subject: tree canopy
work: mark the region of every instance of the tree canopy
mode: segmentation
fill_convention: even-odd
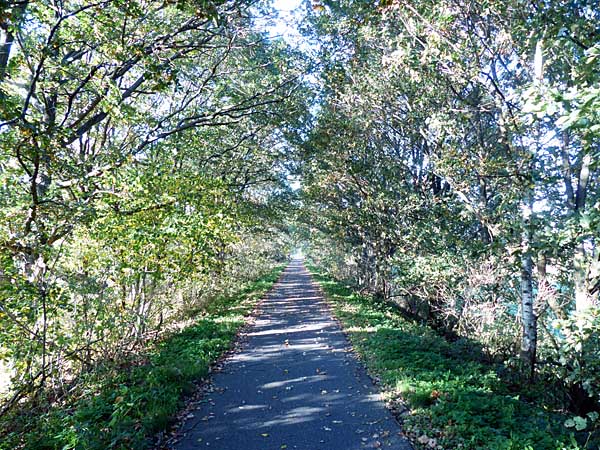
[[[336,277],[356,283],[357,288],[425,323],[449,339],[470,338],[480,343],[488,354],[519,374],[523,383],[560,383],[565,393],[563,405],[591,426],[600,400],[600,38],[600,10],[595,1],[345,0],[304,1],[298,15],[305,42],[298,46],[268,32],[263,25],[275,14],[269,1],[241,0],[97,0],[0,1],[0,358],[9,365],[12,381],[0,415],[45,392],[46,398],[59,398],[61,388],[104,362],[134,351],[191,316],[216,295],[267,272],[297,248]],[[301,188],[289,185],[296,176]]]

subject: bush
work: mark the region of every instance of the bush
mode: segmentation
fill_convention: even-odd
[[[207,305],[202,317],[195,324],[175,333],[126,361],[98,368],[79,380],[74,391],[62,404],[51,407],[33,409],[24,407],[1,420],[0,428],[0,450],[11,450],[23,448],[30,450],[67,450],[72,449],[103,450],[107,449],[138,450],[150,448],[155,434],[168,426],[181,405],[184,397],[195,390],[195,383],[208,374],[209,367],[229,348],[246,316],[252,309],[260,297],[271,287],[278,277],[280,267],[258,281],[247,286],[241,294],[221,298]]]
[[[464,351],[465,341],[448,342],[428,327],[406,319],[392,306],[358,295],[323,275],[314,273],[326,292],[353,345],[372,373],[381,380],[383,394],[394,403],[407,403],[411,413],[403,415],[404,428],[417,448],[434,448],[439,445],[443,448],[501,450],[532,448],[536,450],[580,449],[568,429],[563,426],[567,416],[550,411],[542,405],[522,400],[525,391],[511,391],[498,374],[502,366],[482,363],[475,355]]]

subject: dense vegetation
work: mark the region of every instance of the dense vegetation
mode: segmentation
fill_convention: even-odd
[[[197,382],[207,375],[209,368],[230,346],[246,316],[277,279],[280,269],[276,269],[260,280],[249,284],[235,295],[219,298],[210,303],[190,325],[149,346],[144,350],[121,360],[118,365],[103,365],[82,377],[76,388],[63,397],[59,406],[46,410],[40,406],[27,414],[10,414],[0,421],[3,431],[0,449],[9,450],[21,447],[47,449],[81,448],[102,450],[108,448],[129,450],[149,448],[155,442],[165,439],[164,430],[175,418],[185,396],[194,393]]]
[[[313,267],[313,273],[333,303],[337,315],[343,323],[355,348],[376,378],[381,382],[384,395],[400,414],[404,429],[417,448],[426,448],[505,449],[578,449],[577,443],[563,424],[565,417],[543,408],[546,397],[544,393],[526,386],[511,386],[501,378],[502,367],[486,362],[478,347],[464,340],[449,342],[427,327],[407,319],[393,306],[357,294],[347,287],[316,272]],[[411,410],[406,411],[404,401]]]
[[[600,397],[600,318],[597,299],[600,288],[600,164],[600,69],[599,11],[595,2],[447,1],[382,1],[376,9],[367,2],[322,1],[308,17],[313,31],[320,39],[319,57],[322,67],[320,107],[305,150],[304,179],[306,231],[311,236],[308,251],[315,263],[341,279],[355,280],[361,292],[397,305],[406,315],[426,323],[451,342],[467,338],[481,345],[484,353],[512,372],[516,383],[542,385],[554,395],[546,407],[571,411],[578,417],[566,423],[574,430],[596,429]]]
[[[279,40],[268,40],[253,21],[267,12],[247,1],[171,2],[102,0],[98,2],[65,1],[1,2],[2,52],[0,59],[0,348],[1,370],[11,377],[10,388],[0,404],[1,420],[20,412],[24,421],[54,406],[71,408],[74,392],[84,392],[99,371],[112,371],[148,353],[153,345],[184,326],[216,298],[238,291],[241,285],[270,272],[289,252],[282,206],[288,196],[285,136],[300,129],[308,96],[299,77],[304,63]],[[49,421],[63,421],[65,435],[47,444],[53,448],[120,447],[121,443],[80,444],[77,418],[49,415]],[[106,403],[90,409],[90,414],[109,415],[115,389],[108,387]],[[174,397],[160,414],[172,413],[178,399]],[[45,427],[50,434],[59,429],[58,422]],[[92,391],[103,391],[104,377]],[[11,432],[4,421],[0,434]],[[126,426],[113,414],[115,426]],[[111,378],[107,383],[128,384]]]
[[[514,445],[554,449],[571,430],[582,442],[597,428],[600,405],[600,111],[600,12],[595,1],[449,0],[305,0],[298,21],[305,42],[298,47],[264,30],[273,10],[268,0],[39,0],[0,0],[0,380],[9,375],[11,385],[1,394],[0,420],[24,430],[41,420],[70,422],[89,408],[73,406],[74,394],[94,382],[114,407],[119,377],[141,379],[148,363],[170,365],[173,333],[194,323],[189,339],[203,339],[213,328],[196,317],[247,283],[271,272],[297,245],[333,276],[350,282],[376,305],[384,304],[434,331],[394,318],[391,325],[407,330],[398,346],[432,342],[431,358],[450,371],[443,387],[413,361],[393,361],[415,366],[405,394],[420,418],[434,419],[429,408],[421,414],[418,398],[434,390],[458,399],[463,381],[474,392],[504,382],[488,399],[492,406],[513,387],[544,394],[537,405],[519,412],[521,418],[543,407],[565,423],[551,426],[553,443],[537,441],[511,421],[501,426],[515,429]],[[444,358],[458,342],[478,351],[491,367],[468,363],[459,375]],[[485,424],[453,420],[451,424],[435,423],[436,429],[479,439]],[[138,442],[146,442],[146,430],[159,431],[177,405],[178,393],[156,422],[142,424]],[[445,418],[446,398],[432,405]],[[368,347],[375,352],[385,343],[375,338]],[[66,434],[60,448],[77,448]],[[506,398],[500,410],[521,407]],[[290,188],[291,176],[301,179],[301,189]],[[102,449],[129,444],[101,441]],[[139,376],[129,362],[142,360]]]

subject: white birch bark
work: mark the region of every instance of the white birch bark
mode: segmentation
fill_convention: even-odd
[[[537,319],[534,308],[533,277],[533,260],[531,246],[532,231],[531,227],[532,205],[532,195],[530,193],[522,205],[522,221],[523,228],[521,240],[521,301],[522,323],[523,327],[521,345],[521,358],[525,365],[529,373],[530,378],[533,378],[535,367],[537,344]]]

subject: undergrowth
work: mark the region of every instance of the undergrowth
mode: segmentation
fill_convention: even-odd
[[[349,288],[310,267],[311,271],[324,290],[355,349],[373,375],[380,379],[383,394],[389,401],[406,403],[410,411],[402,416],[404,429],[417,449],[551,450],[572,450],[582,448],[563,425],[567,417],[532,401],[525,402],[520,393],[509,389],[498,375],[499,366],[483,363],[471,354],[461,341],[450,343],[427,327],[405,318],[392,306],[356,294]]]
[[[280,267],[266,276],[251,284],[234,296],[216,299],[203,310],[195,324],[169,336],[137,355],[134,360],[96,369],[77,382],[77,390],[59,406],[29,408],[23,407],[0,420],[0,449],[61,450],[79,449],[92,450],[118,449],[137,450],[151,448],[155,435],[167,427],[181,406],[184,398],[195,390],[195,382],[207,375],[209,367],[229,349],[240,327],[257,302],[279,277]]]

